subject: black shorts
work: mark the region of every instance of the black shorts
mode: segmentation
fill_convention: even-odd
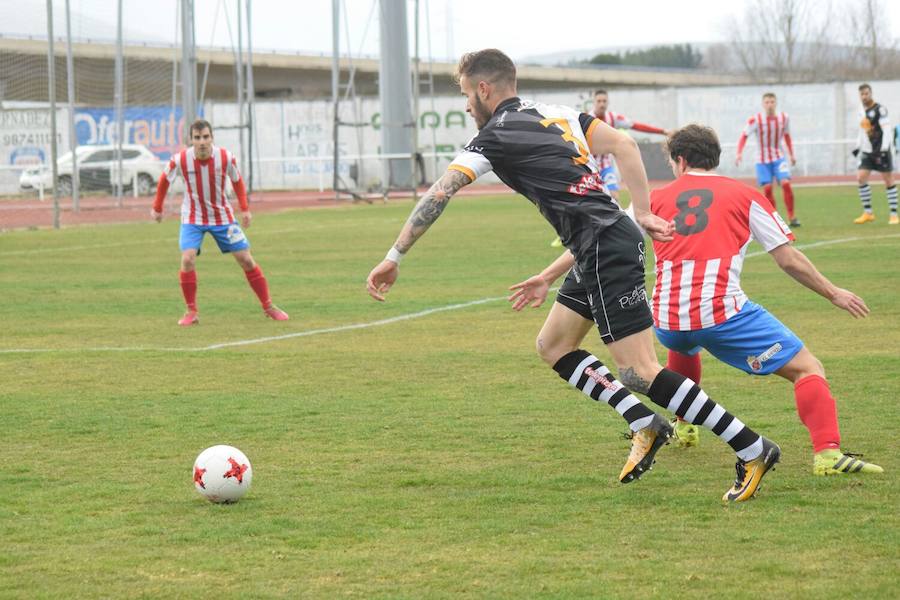
[[[609,343],[651,327],[653,323],[645,285],[644,256],[644,238],[630,218],[622,218],[612,225],[605,228],[577,248],[575,265],[566,278],[557,295],[556,301],[597,324],[603,343]]]
[[[881,172],[893,172],[892,155],[891,151],[886,152],[866,153],[860,153],[860,157],[858,169]]]

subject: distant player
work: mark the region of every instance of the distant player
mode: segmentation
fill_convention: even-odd
[[[591,114],[616,129],[631,129],[641,132],[663,135],[667,135],[669,131],[664,129],[634,121],[622,114],[608,109],[609,100],[607,91],[600,89],[594,93],[594,106]],[[620,188],[612,155],[606,154],[595,156],[601,169],[601,176],[612,197],[618,200]]]
[[[651,212],[664,220],[675,220],[675,239],[668,243],[653,242],[656,259],[656,282],[653,293],[652,309],[658,340],[670,350],[667,367],[699,382],[701,369],[699,351],[703,347],[720,360],[751,375],[777,374],[793,383],[798,414],[811,435],[814,453],[813,472],[817,475],[883,472],[882,468],[841,452],[837,410],[822,365],[800,339],[765,309],[749,300],[739,284],[746,248],[755,238],[788,275],[856,318],[866,316],[869,311],[862,299],[849,291],[836,287],[800,252],[791,245],[793,234],[760,193],[734,180],[714,173],[722,153],[714,130],[693,124],[674,133],[669,139],[670,162],[677,181],[651,193]],[[682,428],[690,430],[690,424],[678,424],[675,432]]]
[[[858,169],[859,194],[864,212],[853,222],[857,224],[863,224],[875,220],[871,204],[871,189],[868,182],[872,170],[880,172],[885,182],[890,214],[888,224],[893,225],[900,224],[898,216],[898,195],[893,176],[891,127],[888,118],[888,112],[885,107],[875,102],[872,96],[872,87],[868,84],[863,84],[858,87],[862,106],[857,146],[853,153],[859,158]]]
[[[231,253],[244,271],[249,284],[261,302],[263,310],[268,317],[280,321],[288,320],[288,315],[273,304],[269,295],[267,280],[251,255],[248,241],[226,197],[225,181],[226,177],[231,181],[240,205],[243,228],[250,227],[251,219],[246,191],[234,157],[230,152],[213,144],[212,127],[207,121],[200,119],[190,125],[191,147],[173,155],[160,178],[151,215],[157,222],[161,222],[163,203],[169,186],[178,175],[184,179],[185,187],[182,208],[182,222],[180,234],[181,262],[180,282],[187,307],[186,313],[177,323],[183,327],[199,323],[196,299],[197,283],[195,264],[205,233],[212,235],[222,253]]]
[[[609,99],[607,90],[599,89],[594,92],[594,105],[591,114],[615,129],[631,129],[642,132],[663,135],[668,135],[669,130],[664,129],[634,121],[622,114],[608,110]],[[595,155],[599,168],[602,180],[610,195],[618,201],[620,186],[613,156],[609,154]],[[551,243],[551,247],[563,247],[558,237]]]
[[[797,227],[801,225],[795,215],[793,191],[790,182],[791,174],[782,151],[782,141],[787,150],[791,166],[797,164],[791,138],[788,114],[782,112],[776,113],[777,102],[775,94],[767,91],[763,96],[762,102],[764,111],[749,118],[738,142],[735,164],[740,166],[743,151],[748,137],[755,132],[759,150],[756,168],[757,181],[765,196],[771,203],[773,208],[777,208],[773,188],[773,179],[782,186],[783,197],[791,227]]]

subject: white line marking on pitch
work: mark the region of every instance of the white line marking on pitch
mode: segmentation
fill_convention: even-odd
[[[858,237],[842,238],[809,243],[808,244],[796,245],[795,247],[800,250],[818,247],[845,243],[862,240],[868,240],[900,237],[900,233],[866,237]],[[760,256],[768,254],[766,251],[759,251],[747,254],[745,258],[748,258]]]
[[[90,245],[45,248],[22,250],[17,250],[0,252],[0,257],[18,255],[40,254],[54,252],[63,252],[90,249],[118,247],[135,245],[148,242],[122,242],[118,243],[113,243]]]
[[[507,296],[500,296],[476,300],[433,308],[370,322],[352,324],[333,327],[316,329],[274,336],[221,343],[198,347],[168,348],[140,347],[104,347],[82,348],[36,349],[0,349],[0,354],[19,353],[77,352],[121,352],[136,351],[159,352],[200,352],[230,347],[250,345],[287,339],[373,327],[391,324],[402,321],[416,319],[436,313],[455,310],[498,301],[505,300]]]
[[[205,346],[176,348],[158,347],[117,347],[18,349],[0,349],[0,354],[68,352],[201,352],[233,347],[251,345],[302,337],[382,326],[408,320],[416,319],[437,313],[451,311],[507,299],[507,296],[497,296],[443,306],[374,321],[324,328],[315,329],[281,335],[219,343]],[[869,237],[854,237],[820,241],[796,246],[798,250],[857,241],[900,237],[899,233]],[[746,254],[746,258],[758,257],[767,254],[764,250]]]

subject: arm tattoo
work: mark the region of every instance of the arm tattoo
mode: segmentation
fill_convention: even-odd
[[[630,367],[627,367],[620,372],[620,380],[623,385],[632,391],[644,394],[648,393],[650,387],[650,383],[639,376],[634,369]]]
[[[449,168],[444,174],[419,201],[413,210],[394,246],[398,251],[406,253],[412,246],[438,218],[442,213],[452,196],[460,189],[472,181],[466,174]]]

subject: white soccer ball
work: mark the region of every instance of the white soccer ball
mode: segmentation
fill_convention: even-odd
[[[226,445],[217,445],[202,451],[195,461],[193,471],[193,479],[196,490],[207,499],[215,503],[230,503],[237,502],[249,489],[252,479],[252,469],[249,459],[239,449]]]

